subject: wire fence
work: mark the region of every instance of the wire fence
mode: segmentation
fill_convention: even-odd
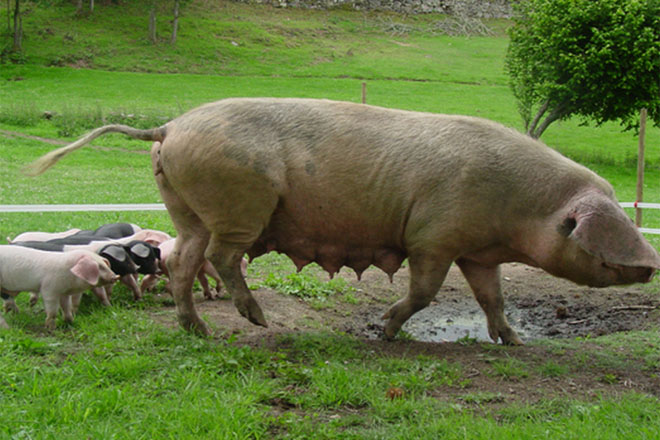
[[[107,211],[109,212],[126,211],[161,211],[166,210],[165,204],[52,204],[40,205],[30,204],[28,205],[0,205],[0,213],[21,212],[99,212]],[[632,202],[623,202],[619,204],[623,208],[660,209],[660,203]],[[640,232],[648,234],[660,235],[660,229],[639,227]]]

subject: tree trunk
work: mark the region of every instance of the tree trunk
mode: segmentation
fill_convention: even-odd
[[[94,0],[90,0],[90,13],[93,13],[94,11]]]
[[[174,0],[174,9],[173,14],[174,16],[172,26],[171,44],[174,45],[176,42],[178,29],[179,9],[180,4],[180,0]]]
[[[20,0],[15,0],[15,6],[13,19],[14,23],[14,33],[13,46],[12,50],[15,52],[22,52],[22,20],[20,12]]]
[[[6,0],[7,4],[6,9],[7,7],[7,31],[10,32],[11,32],[11,0]]]
[[[527,130],[527,135],[532,136],[533,138],[533,134],[538,124],[543,116],[546,112],[548,108],[549,102],[545,101],[539,109],[535,117],[534,118],[531,123],[528,123],[526,128]]]
[[[547,102],[542,105],[529,128],[526,134],[535,139],[541,138],[540,137],[550,124],[560,119],[569,114],[570,104],[566,102],[557,105],[552,109]],[[550,113],[548,114],[540,125],[538,124],[547,111],[550,108]]]
[[[149,38],[152,43],[156,44],[157,40],[156,19],[156,0],[153,0],[150,11],[149,18]]]

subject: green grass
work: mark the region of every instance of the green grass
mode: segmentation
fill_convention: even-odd
[[[427,355],[422,344],[400,339],[401,353],[382,354],[380,342],[365,342],[343,334],[299,332],[285,335],[264,347],[246,346],[229,339],[202,339],[157,323],[151,318],[172,301],[147,295],[139,305],[129,300],[127,292],[118,288],[110,309],[86,297],[73,325],[67,326],[60,320],[54,333],[45,333],[42,308],[29,309],[26,296],[18,296],[21,313],[6,317],[12,329],[0,332],[0,438],[265,438],[373,439],[612,438],[648,439],[660,437],[659,400],[652,395],[629,392],[621,382],[627,373],[642,378],[656,378],[660,367],[660,338],[655,330],[576,340],[536,342],[528,348],[499,347],[467,339]],[[194,1],[184,7],[179,42],[174,48],[165,42],[166,12],[160,15],[161,40],[155,47],[146,41],[146,3],[108,7],[99,3],[93,16],[75,17],[72,7],[33,3],[23,22],[26,31],[24,65],[0,64],[0,130],[69,141],[101,123],[120,122],[144,127],[157,125],[201,103],[233,96],[294,96],[360,101],[361,82],[367,82],[367,100],[370,104],[414,110],[483,116],[520,129],[520,119],[503,70],[506,21],[490,21],[495,37],[448,37],[433,34],[433,23],[442,16],[403,16],[342,11],[322,12]],[[22,166],[55,147],[36,140],[0,135],[0,203],[156,203],[161,200],[151,174],[147,143],[112,135],[94,141],[95,148],[81,149],[35,180],[20,173]],[[580,126],[580,120],[551,125],[544,142],[610,179],[621,201],[634,201],[636,137],[611,123],[598,128]],[[91,228],[107,222],[128,221],[175,234],[166,212],[111,213],[0,213],[0,240],[27,230],[64,230],[72,227]],[[340,281],[322,282],[319,267],[309,266],[295,276],[293,264],[281,255],[267,255],[249,265],[250,276],[285,293],[355,303],[361,298]],[[660,201],[660,132],[649,127],[646,201]],[[599,392],[572,395],[555,394],[566,383],[591,377]],[[537,400],[520,400],[509,390],[558,384]],[[645,212],[646,225],[660,228],[660,215]],[[392,387],[402,389],[401,397],[387,397]],[[393,34],[392,23],[411,31]],[[660,238],[650,239],[659,248]]]

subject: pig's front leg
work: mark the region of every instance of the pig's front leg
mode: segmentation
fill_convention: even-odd
[[[66,323],[71,324],[73,321],[73,314],[72,295],[60,295],[59,302],[60,302],[60,306],[62,310],[64,319]]]
[[[100,287],[95,287],[91,290],[94,294],[104,306],[110,306],[109,296],[108,295],[107,290],[109,286],[98,286]],[[80,300],[78,297],[78,302],[79,304]],[[76,305],[76,309],[77,311],[77,307]]]
[[[82,297],[82,293],[79,293],[71,295],[71,302],[73,315],[77,314]]]
[[[385,336],[389,339],[394,338],[404,323],[416,312],[428,306],[439,290],[445,278],[451,264],[451,259],[439,256],[416,253],[409,256],[410,285],[408,295],[394,304],[381,319],[389,319],[385,326]]]
[[[158,276],[154,274],[149,274],[145,275],[140,286],[140,291],[145,292],[149,291],[154,288],[154,287],[158,281]]]
[[[42,297],[43,299],[46,316],[45,326],[47,330],[51,331],[56,328],[56,319],[58,310],[60,306],[60,302],[59,297],[56,293],[48,292],[42,292]]]
[[[514,330],[510,326],[504,314],[504,301],[501,293],[500,280],[500,270],[499,266],[485,266],[473,261],[461,258],[456,261],[456,262],[469,284],[476,298],[486,315],[487,319],[489,334],[495,343],[500,339],[504,345],[523,345],[522,341]]]
[[[8,325],[2,316],[0,314],[0,329],[8,329],[9,327]]]
[[[137,283],[136,276],[133,276],[133,274],[128,274],[120,277],[120,282],[124,284],[133,292],[133,296],[136,301],[141,299],[141,291]]]

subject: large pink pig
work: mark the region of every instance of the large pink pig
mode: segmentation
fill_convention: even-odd
[[[197,313],[190,293],[194,278],[206,257],[214,264],[240,313],[256,324],[267,325],[262,311],[247,286],[239,266],[246,251],[252,258],[274,250],[287,254],[299,268],[315,260],[331,274],[348,265],[359,274],[372,264],[392,275],[408,257],[411,285],[408,294],[389,309],[384,333],[392,338],[407,319],[434,299],[452,263],[458,264],[486,315],[490,337],[508,344],[522,343],[504,316],[499,264],[515,261],[543,268],[551,274],[595,287],[649,281],[660,266],[660,255],[641,235],[618,204],[611,185],[599,176],[528,136],[480,118],[412,112],[327,100],[251,98],[223,100],[196,108],[158,128],[143,131],[124,126],[103,126],[72,144],[49,153],[34,164],[33,173],[42,172],[60,158],[106,132],[120,132],[135,138],[154,141],[152,163],[158,186],[178,234],[168,265],[179,321],[186,328],[208,334],[208,327]]]

